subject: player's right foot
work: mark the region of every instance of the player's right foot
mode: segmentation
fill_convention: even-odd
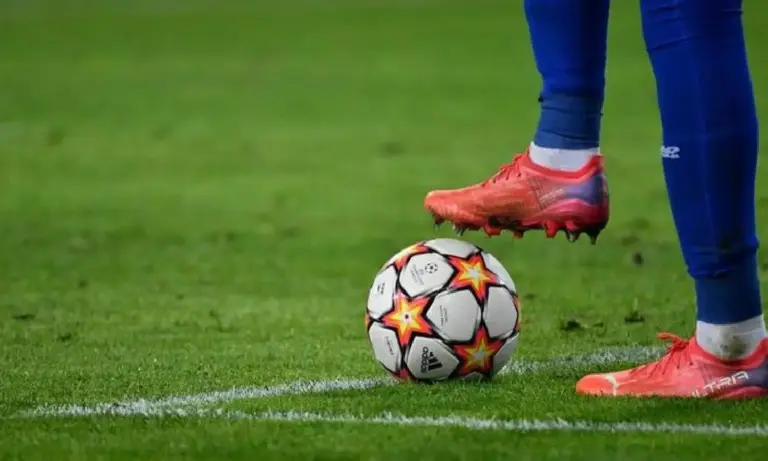
[[[459,189],[431,191],[425,198],[425,207],[432,215],[437,226],[446,221],[451,222],[460,236],[466,230],[482,229],[490,236],[497,235],[503,230],[510,230],[519,238],[528,230],[542,229],[550,239],[562,229],[569,241],[574,242],[581,233],[586,233],[593,244],[607,223],[609,215],[609,193],[603,169],[603,155],[596,155],[580,170],[571,172],[553,170],[533,163],[526,152],[515,157],[512,162],[501,167],[497,173],[485,182]]]
[[[703,350],[694,339],[684,340],[676,336],[664,333],[658,337],[671,341],[667,353],[657,360],[631,369],[610,373],[591,374],[582,378],[576,385],[576,393],[584,395],[611,397],[621,396],[638,397],[703,397],[721,399],[768,397],[768,339],[763,339],[753,353],[743,359],[735,361],[724,361]]]

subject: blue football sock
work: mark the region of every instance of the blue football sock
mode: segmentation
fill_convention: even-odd
[[[755,179],[758,144],[758,123],[741,22],[742,0],[642,0],[643,29],[647,48],[654,70],[663,129],[663,165],[670,203],[684,259],[695,282],[698,321],[713,324],[732,324],[759,316],[762,312],[756,260],[757,239],[755,225]]]
[[[558,149],[583,149],[596,148],[599,142],[601,115],[604,93],[609,0],[525,0],[524,6],[537,66],[543,80],[543,86],[540,96],[541,114],[534,141],[537,146]]]

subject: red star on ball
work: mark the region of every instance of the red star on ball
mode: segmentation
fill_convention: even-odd
[[[472,343],[468,345],[458,345],[454,346],[454,350],[457,356],[462,359],[462,365],[459,371],[460,375],[464,376],[474,371],[477,371],[487,375],[491,373],[493,365],[493,358],[503,345],[502,341],[496,340],[489,338],[485,328],[481,327],[476,333]]]
[[[448,257],[449,262],[456,272],[450,281],[448,286],[454,289],[469,288],[480,304],[483,306],[488,297],[488,288],[490,284],[495,284],[499,283],[496,275],[488,269],[480,253],[476,253],[467,258],[463,258],[452,256]]]
[[[415,333],[429,334],[433,331],[422,315],[429,302],[429,298],[418,298],[410,299],[400,292],[395,296],[394,303],[394,309],[382,318],[384,324],[395,329],[401,346],[406,346]]]

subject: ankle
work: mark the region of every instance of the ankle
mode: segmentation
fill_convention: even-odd
[[[714,324],[701,321],[697,321],[696,336],[696,342],[703,350],[723,360],[730,361],[743,359],[752,355],[766,336],[766,329],[763,314],[740,322],[727,324]]]
[[[541,147],[535,143],[531,143],[529,150],[529,158],[534,164],[557,171],[577,171],[584,167],[593,157],[599,154],[599,148],[595,147],[582,149],[565,149]]]

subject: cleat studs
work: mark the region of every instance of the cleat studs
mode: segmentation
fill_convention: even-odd
[[[594,229],[592,230],[586,231],[587,234],[589,238],[592,245],[596,245],[598,237],[602,229]]]
[[[453,229],[456,235],[460,237],[463,236],[466,230],[466,228],[455,225],[454,224]]]
[[[556,222],[552,221],[545,221],[542,226],[545,232],[546,237],[549,238],[554,238],[558,232],[559,228]]]
[[[513,231],[513,238],[518,239],[522,239],[524,236],[524,231],[520,231],[516,230],[517,231]]]
[[[564,232],[569,243],[573,243],[577,241],[580,235],[580,232],[576,231],[571,231],[566,229]]]

